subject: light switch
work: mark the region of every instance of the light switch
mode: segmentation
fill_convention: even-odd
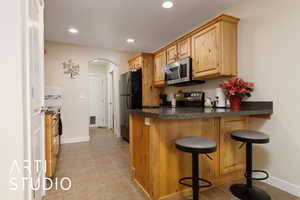
[[[86,96],[84,92],[81,92],[80,95],[80,97],[78,98],[82,99],[86,99]]]

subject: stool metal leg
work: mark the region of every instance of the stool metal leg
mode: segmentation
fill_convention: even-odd
[[[246,146],[246,166],[247,182],[247,186],[248,188],[252,188],[252,158],[253,160],[252,151],[252,143],[247,143]]]
[[[193,200],[198,200],[199,198],[199,180],[198,182],[199,174],[199,157],[197,153],[193,153],[192,156],[192,177],[193,193]]]
[[[252,181],[252,162],[253,156],[252,147],[252,143],[247,143],[246,148],[246,180],[247,180],[246,184],[236,184],[231,186],[230,189],[231,193],[235,196],[242,200],[271,200],[271,197],[264,191],[258,188],[253,186]]]

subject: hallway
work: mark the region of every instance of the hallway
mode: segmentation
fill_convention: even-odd
[[[72,181],[72,188],[68,191],[64,191],[60,189],[56,191],[52,190],[48,192],[44,200],[130,200],[146,200],[131,180],[129,166],[129,144],[121,139],[113,136],[112,132],[106,129],[96,128],[90,130],[90,142],[70,144],[65,144],[61,146],[61,151],[58,159],[56,177],[60,178],[69,177]],[[236,198],[231,195],[228,189],[229,185],[224,185],[201,193],[201,200],[236,200]],[[263,183],[256,183],[262,188],[268,192],[272,196],[272,200],[298,200],[300,199]]]
[[[112,132],[106,129],[95,128],[90,130],[90,142],[71,144],[64,144],[62,145],[57,167],[56,177],[60,178],[65,177],[69,177],[72,181],[72,187],[69,192],[60,190],[56,191],[52,190],[47,193],[46,200],[107,200],[111,199],[134,200],[142,200],[143,198],[132,183],[130,178],[129,165],[129,146],[127,142],[113,136]]]

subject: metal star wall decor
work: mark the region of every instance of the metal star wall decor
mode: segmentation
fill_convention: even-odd
[[[63,65],[64,73],[65,74],[69,75],[71,79],[75,79],[78,74],[79,76],[79,71],[80,69],[79,64],[72,63],[74,62],[71,59],[66,62],[63,62],[62,65]]]

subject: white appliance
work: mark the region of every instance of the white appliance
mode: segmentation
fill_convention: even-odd
[[[226,106],[226,97],[222,89],[220,88],[216,88],[216,95],[215,100],[217,109],[218,108],[225,108]]]
[[[61,88],[49,87],[47,88],[45,88],[45,106],[48,108],[55,107],[59,109],[62,107],[63,103],[63,92]]]

